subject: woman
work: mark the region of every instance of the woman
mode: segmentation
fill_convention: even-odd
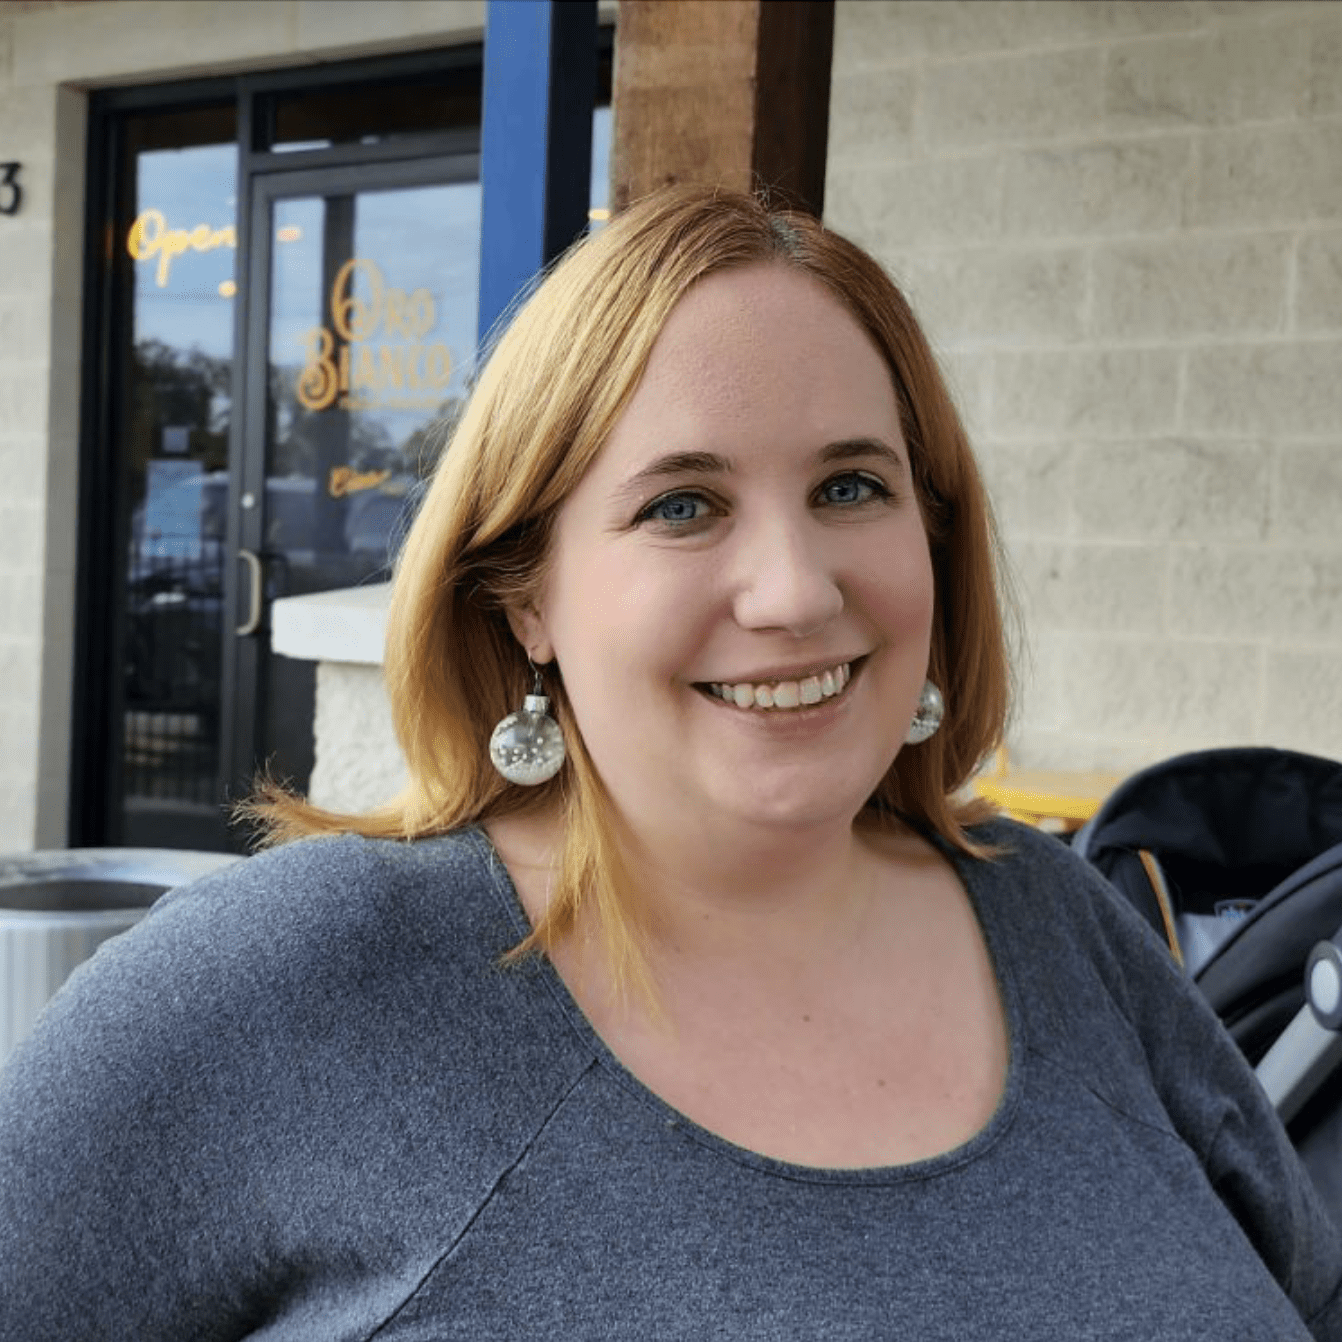
[[[636,206],[558,265],[497,345],[409,539],[396,576],[387,676],[411,781],[403,797],[369,817],[334,817],[274,794],[259,807],[277,838],[310,835],[175,894],[76,976],[0,1082],[0,1336],[39,1338],[866,1338],[1342,1338],[1342,1251],[1280,1129],[1233,1046],[1139,921],[1056,842],[972,811],[955,794],[1002,731],[1007,680],[987,509],[971,454],[925,340],[901,296],[870,258],[815,223],[724,193],[674,192]]]

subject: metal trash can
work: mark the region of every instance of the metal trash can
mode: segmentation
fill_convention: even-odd
[[[0,1065],[29,1031],[41,1010],[79,963],[91,956],[102,942],[133,926],[163,892],[239,860],[235,855],[180,850],[99,848],[42,851],[0,856]]]

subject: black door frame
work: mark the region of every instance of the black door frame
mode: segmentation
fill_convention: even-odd
[[[362,156],[316,166],[267,165],[239,186],[239,217],[246,220],[245,261],[240,269],[238,327],[234,347],[242,352],[234,367],[235,412],[230,425],[230,503],[226,549],[221,720],[225,723],[221,763],[222,782],[234,796],[245,794],[260,756],[260,725],[264,720],[264,659],[270,655],[268,605],[254,612],[250,578],[241,558],[244,550],[260,559],[262,603],[265,600],[266,444],[274,205],[284,199],[479,181],[478,136],[459,135],[456,152],[370,160]]]
[[[270,149],[276,95],[397,78],[411,79],[440,72],[483,69],[483,47],[478,41],[404,55],[326,63],[302,68],[96,91],[90,94],[86,180],[84,284],[74,663],[78,670],[71,709],[71,761],[67,841],[74,847],[120,843],[122,789],[116,744],[122,730],[120,633],[124,628],[124,566],[117,561],[127,550],[115,438],[123,410],[124,338],[132,298],[116,281],[114,266],[125,209],[125,183],[119,177],[124,150],[123,119],[129,115],[232,105],[236,112],[238,156],[237,266],[240,277],[248,272],[252,200],[258,183],[274,174],[293,175],[303,170],[378,171],[383,164],[415,165],[462,155],[463,132],[428,132],[330,148],[277,151]],[[235,488],[235,435],[239,434],[252,306],[246,287],[240,282],[234,329],[233,397],[230,424],[230,485]],[[235,564],[226,569],[225,635],[235,627],[240,592]],[[220,746],[226,769],[233,770],[238,744],[227,732]],[[219,795],[237,795],[238,777],[225,771]],[[236,551],[236,507],[230,510],[230,547]],[[246,705],[220,705],[235,714]],[[478,133],[469,137],[478,153]]]

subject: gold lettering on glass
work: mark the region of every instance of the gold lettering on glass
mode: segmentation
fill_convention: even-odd
[[[376,488],[391,478],[391,471],[387,469],[360,472],[349,466],[338,466],[331,469],[328,485],[329,494],[333,498],[340,498],[352,494]]]
[[[338,271],[332,287],[331,300],[331,321],[336,331],[345,341],[356,342],[367,340],[376,330],[382,317],[383,281],[380,270],[373,261],[351,257]],[[365,278],[369,292],[366,299],[353,291],[356,276]]]
[[[330,332],[323,328],[313,328],[305,334],[305,366],[300,374],[296,390],[297,398],[306,409],[313,411],[325,409],[333,403],[339,390],[336,367],[331,358],[334,343]],[[342,348],[342,356],[347,352]]]
[[[155,282],[158,287],[167,287],[173,262],[189,250],[204,253],[224,247],[236,248],[236,233],[232,224],[215,229],[202,222],[190,230],[169,227],[164,213],[156,208],[148,208],[140,213],[129,228],[126,245],[129,255],[136,261],[157,259]]]
[[[297,397],[306,410],[319,411],[334,405],[348,411],[390,406],[431,409],[437,406],[440,394],[450,383],[454,369],[450,348],[443,342],[421,343],[435,328],[437,317],[432,293],[424,286],[411,292],[386,285],[381,269],[373,260],[355,257],[344,263],[337,273],[330,294],[330,327],[314,327],[299,338],[304,348],[305,365],[298,377]]]

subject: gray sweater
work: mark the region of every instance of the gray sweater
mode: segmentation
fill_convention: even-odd
[[[832,1171],[790,1165],[734,1146],[684,1119],[641,1085],[603,1047],[548,964],[500,969],[498,955],[522,936],[526,920],[504,870],[479,831],[414,844],[315,839],[256,858],[166,897],[146,920],[78,972],[0,1078],[0,1338],[7,1342],[266,1338],[309,1342],[524,1339],[768,1340],[1177,1339],[1342,1339],[1342,1249],[1250,1072],[1150,932],[1059,843],[1002,823],[982,836],[1009,842],[1015,854],[993,863],[956,859],[985,931],[1009,1017],[1011,1057],[1005,1098],[985,1129],[959,1150],[909,1167]]]

